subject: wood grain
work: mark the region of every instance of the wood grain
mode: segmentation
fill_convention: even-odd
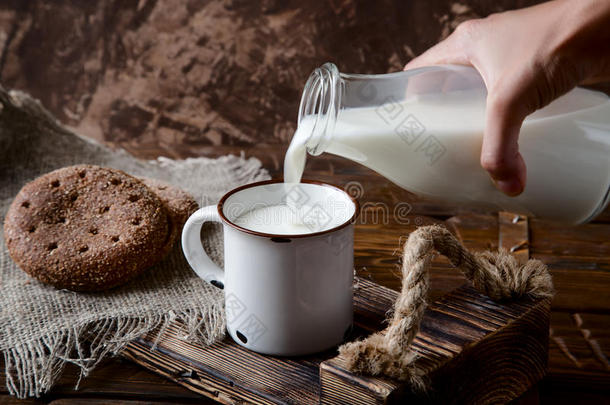
[[[529,258],[529,230],[528,217],[508,212],[498,212],[498,224],[499,230],[498,239],[499,247],[508,251],[517,259],[519,263],[524,264]]]
[[[549,301],[498,304],[477,292],[472,287],[464,286],[436,302],[426,311],[420,332],[413,343],[420,357],[417,363],[431,380],[431,400],[452,403],[471,403],[508,402],[524,393],[543,376],[546,368],[549,314]],[[365,403],[391,403],[409,398],[423,399],[399,382],[364,376],[357,376],[345,370],[343,361],[333,350],[313,356],[294,358],[284,358],[262,355],[246,350],[228,338],[209,347],[183,342],[180,325],[175,324],[160,341],[156,351],[149,351],[157,335],[151,334],[128,346],[122,355],[204,396],[229,404],[242,401],[266,404]],[[397,293],[365,279],[358,279],[355,289],[354,310],[356,327],[353,338],[382,328],[385,315],[395,300]],[[485,379],[486,384],[480,384],[479,378]]]
[[[463,287],[447,295],[429,307],[422,322],[421,329],[414,341],[413,346],[419,357],[415,364],[421,369],[429,381],[431,389],[425,395],[411,391],[409,387],[388,380],[364,376],[355,377],[345,369],[345,361],[340,355],[321,364],[322,403],[336,404],[350,402],[347,398],[357,398],[362,404],[385,403],[401,403],[408,400],[420,402],[484,404],[495,403],[506,403],[524,393],[544,375],[546,369],[549,313],[550,301],[497,304],[470,287]]]

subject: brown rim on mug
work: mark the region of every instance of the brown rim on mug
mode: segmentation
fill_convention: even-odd
[[[312,237],[334,232],[343,228],[354,222],[359,214],[360,207],[358,201],[343,189],[335,185],[313,180],[301,180],[301,183],[313,184],[332,188],[340,191],[346,194],[352,201],[355,207],[355,211],[351,218],[340,225],[327,230],[317,232],[302,234],[272,234],[260,232],[242,227],[228,220],[224,214],[223,209],[224,204],[228,197],[242,190],[259,186],[279,183],[283,183],[283,179],[272,179],[246,184],[231,190],[224,195],[217,204],[218,213],[223,222],[242,232],[262,237],[277,238],[287,238],[285,239]]]

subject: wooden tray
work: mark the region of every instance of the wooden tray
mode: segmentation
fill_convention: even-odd
[[[463,286],[430,305],[423,320],[421,330],[414,342],[414,348],[421,356],[418,363],[430,378],[432,390],[429,399],[446,403],[476,403],[505,402],[518,397],[544,376],[546,366],[549,323],[549,300],[503,304],[495,303],[469,286]],[[125,350],[124,356],[194,391],[227,404],[246,402],[266,404],[301,404],[332,403],[361,404],[392,403],[415,395],[409,388],[395,381],[351,374],[343,368],[343,361],[334,350],[314,356],[287,358],[260,355],[243,348],[228,338],[209,347],[187,343],[182,338],[180,325],[175,325],[168,330],[154,352],[150,350],[156,337],[152,334],[140,339]],[[354,336],[384,328],[382,322],[397,293],[367,280],[358,279],[354,303],[356,328]]]
[[[428,307],[413,346],[420,356],[416,363],[424,372],[430,387],[428,395],[417,394],[406,385],[394,380],[352,374],[344,368],[344,360],[333,350],[312,356],[291,358],[260,355],[243,348],[228,338],[209,347],[188,343],[182,339],[181,324],[172,325],[159,342],[156,350],[150,351],[157,336],[154,332],[129,345],[123,353],[125,357],[182,385],[191,390],[226,404],[242,403],[279,404],[373,404],[430,401],[445,403],[504,403],[519,397],[542,378],[546,371],[550,310],[550,300],[496,303],[469,286],[463,286],[438,300]],[[383,329],[386,314],[391,308],[398,293],[359,277],[354,292],[354,330],[352,339]],[[508,248],[515,246],[514,252],[521,259],[527,259],[527,223],[513,216],[500,217],[501,244]]]

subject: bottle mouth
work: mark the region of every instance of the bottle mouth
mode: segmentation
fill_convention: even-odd
[[[305,85],[299,108],[298,124],[299,128],[306,120],[310,121],[307,126],[311,126],[311,132],[307,139],[306,146],[308,153],[312,155],[318,155],[324,152],[332,135],[341,103],[341,89],[342,83],[338,69],[333,63],[326,63],[312,72]]]

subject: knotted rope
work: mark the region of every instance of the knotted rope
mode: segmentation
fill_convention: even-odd
[[[470,253],[446,228],[436,225],[419,228],[410,235],[405,245],[402,266],[402,289],[394,305],[393,314],[386,329],[371,335],[363,340],[347,343],[340,347],[340,354],[347,359],[347,369],[361,374],[384,375],[403,381],[409,381],[414,389],[424,389],[422,377],[414,365],[417,355],[409,348],[418,331],[426,306],[426,301],[429,285],[428,269],[435,250],[448,258],[455,267],[459,268],[478,290],[495,300],[513,299],[527,295],[535,299],[545,298],[553,295],[552,279],[545,265],[540,260],[530,260],[521,266],[515,258],[503,250],[495,252]]]

